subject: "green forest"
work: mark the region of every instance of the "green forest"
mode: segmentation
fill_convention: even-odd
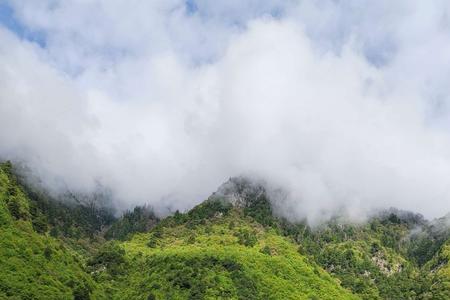
[[[66,194],[57,197],[34,185],[27,184],[9,161],[0,164],[0,299],[282,299],[450,299],[450,234],[448,217],[430,221],[415,213],[390,209],[376,213],[365,222],[355,224],[337,216],[325,223],[312,227],[305,221],[290,221],[275,214],[263,187],[243,178],[232,178],[229,183],[239,201],[230,201],[229,195],[221,193],[214,194],[197,206],[186,212],[177,211],[165,218],[158,217],[150,207],[137,207],[119,216],[109,205],[107,193],[91,195]]]

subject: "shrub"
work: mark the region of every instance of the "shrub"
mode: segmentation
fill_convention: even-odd
[[[259,251],[262,253],[267,255],[271,255],[271,251],[270,247],[266,245],[267,246],[265,246]]]
[[[49,247],[51,246],[47,246],[44,250],[44,255],[47,260],[50,260],[53,252],[51,248]]]
[[[83,284],[79,284],[77,285],[76,285],[73,291],[73,294],[74,300],[87,300],[91,299],[90,296],[90,288],[87,286]]]
[[[21,217],[20,212],[20,205],[16,199],[11,197],[8,203],[8,209],[10,213],[15,219],[19,219]]]
[[[88,265],[92,267],[97,267],[104,266],[108,271],[111,275],[115,275],[120,274],[124,271],[124,267],[126,262],[125,257],[125,251],[119,246],[115,243],[109,242],[102,246],[98,252],[88,261]]]
[[[187,240],[187,243],[190,244],[194,244],[196,240],[196,237],[194,233],[192,234],[191,234]]]
[[[219,214],[226,215],[228,214],[232,207],[232,204],[221,199],[210,199],[192,209],[187,215],[187,221],[199,222],[206,219],[211,218]]]
[[[147,246],[151,248],[156,248],[157,246],[157,240],[158,240],[153,234],[153,237],[152,235],[147,243]]]
[[[47,219],[44,215],[40,214],[37,217],[33,218],[32,223],[34,230],[39,233],[45,233],[48,229],[48,224]]]
[[[250,231],[247,229],[240,229],[235,235],[238,239],[238,243],[245,246],[249,247],[253,247],[257,242],[257,238],[255,233]]]

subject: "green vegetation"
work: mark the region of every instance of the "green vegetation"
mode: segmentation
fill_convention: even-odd
[[[126,240],[136,233],[149,231],[151,228],[157,224],[159,220],[151,209],[145,206],[141,207],[139,206],[134,208],[134,210],[125,212],[121,218],[117,222],[113,223],[111,227],[107,230],[105,234],[105,238],[109,239]]]
[[[337,218],[312,229],[306,222],[292,223],[274,215],[263,187],[241,178],[233,179],[218,193],[186,213],[177,212],[160,221],[148,207],[137,207],[117,220],[108,206],[107,192],[88,196],[68,193],[56,199],[38,187],[27,185],[9,162],[0,164],[0,299],[450,299],[450,244],[449,217],[430,222],[415,214],[392,210],[381,213],[360,224],[351,224]]]
[[[435,255],[424,267],[428,278],[431,282],[431,288],[429,294],[433,296],[432,299],[450,299],[450,241],[447,241],[440,249]]]
[[[97,286],[94,280],[84,271],[83,260],[78,254],[57,240],[41,233],[46,231],[47,225],[44,221],[40,225],[30,212],[30,202],[12,174],[10,163],[0,164],[0,275],[0,299],[70,299],[74,297],[78,299],[88,299],[89,295]]]
[[[123,284],[133,288],[121,290],[117,295],[118,299],[130,298],[135,299],[145,299],[149,296],[158,299],[333,299],[358,299],[349,292],[339,286],[338,282],[319,267],[297,252],[297,247],[288,240],[280,236],[272,229],[268,230],[251,219],[244,217],[239,210],[230,210],[226,216],[216,214],[194,229],[187,225],[189,223],[164,227],[160,232],[156,227],[153,232],[135,235],[132,240],[123,244],[130,261],[129,273],[124,278]],[[265,254],[260,249],[270,249]],[[234,223],[233,229],[230,229],[230,222]],[[155,242],[148,246],[148,240]],[[143,273],[138,270],[148,270]],[[197,215],[193,214],[194,221]],[[149,291],[148,296],[144,291]]]

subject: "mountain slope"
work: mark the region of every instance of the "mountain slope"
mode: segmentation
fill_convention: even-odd
[[[449,236],[448,222],[442,219],[432,222],[425,221],[422,216],[417,214],[391,209],[376,213],[365,222],[357,224],[349,222],[345,217],[338,216],[320,225],[313,228],[308,225],[306,221],[291,222],[275,214],[267,195],[263,184],[253,182],[244,178],[233,178],[220,188],[216,195],[225,199],[242,210],[245,215],[253,218],[267,227],[274,228],[281,234],[290,238],[299,245],[300,252],[308,257],[341,281],[342,286],[347,288],[364,299],[437,299],[442,289],[433,288],[437,282],[428,269],[421,266],[436,253]],[[448,280],[449,276],[443,275],[439,282]]]
[[[306,234],[302,234],[305,228],[289,228],[288,234],[295,237],[303,252],[308,255],[331,274],[340,279],[343,285],[359,295],[364,299],[418,299],[429,288],[429,283],[423,280],[420,268],[405,255],[407,244],[406,238],[409,231],[405,226],[398,224],[380,224],[378,220],[373,219],[364,224],[343,224],[331,222],[313,230]]]
[[[72,299],[86,299],[97,285],[83,269],[82,258],[57,240],[48,236],[36,232],[37,222],[33,226],[28,199],[11,174],[10,164],[0,164],[0,278],[0,299]]]
[[[275,214],[263,185],[244,178],[232,178],[207,200],[185,213],[176,212],[160,221],[148,207],[138,207],[117,219],[112,216],[110,208],[99,205],[96,200],[108,200],[97,195],[70,195],[61,202],[42,191],[28,186],[16,176],[10,163],[1,163],[0,168],[0,299],[284,299],[448,299],[450,295],[450,235],[448,217],[429,222],[419,215],[392,209],[377,214],[361,224],[352,224],[340,216],[312,228],[304,221],[291,222]]]
[[[428,271],[427,275],[431,281],[430,295],[433,295],[433,299],[450,299],[450,241],[447,241],[440,249],[436,254],[423,268]]]
[[[122,245],[131,264],[125,274],[114,279],[123,287],[117,294],[117,299],[287,299],[356,299],[358,298],[339,286],[338,282],[314,263],[298,253],[296,245],[279,235],[272,229],[268,230],[250,218],[245,218],[240,211],[229,207],[216,212],[212,217],[204,219],[196,219],[195,213],[217,203],[206,202],[187,214],[179,214],[164,221],[150,233],[137,235],[131,240]]]
[[[185,214],[178,213],[165,219],[149,233],[136,234],[129,242],[112,241],[100,245],[89,239],[80,238],[79,234],[91,235],[91,231],[87,231],[70,221],[72,228],[80,228],[78,235],[73,235],[73,230],[67,231],[67,236],[55,235],[56,238],[49,235],[64,219],[55,223],[47,223],[55,213],[51,202],[42,207],[39,196],[32,201],[12,173],[11,164],[5,163],[0,168],[0,298],[17,299],[224,299],[358,299],[322,269],[297,252],[297,246],[287,239],[278,235],[275,230],[265,228],[250,217],[244,217],[241,210],[233,208],[231,204],[219,201],[207,201]],[[133,232],[141,227],[135,227],[131,217],[127,215],[127,222],[120,220],[112,228]],[[135,219],[140,223],[153,218],[151,214],[133,212],[141,217]],[[92,251],[80,251],[81,244],[88,243]],[[88,216],[90,211],[78,208],[74,211],[84,211]],[[79,220],[90,220],[83,217]]]

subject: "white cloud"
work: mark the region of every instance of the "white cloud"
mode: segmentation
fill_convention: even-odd
[[[273,185],[283,187],[290,193],[283,203],[285,213],[317,220],[345,206],[354,216],[375,208],[394,206],[418,211],[432,218],[450,211],[449,197],[450,153],[447,75],[450,69],[450,41],[445,2],[434,4],[399,2],[394,5],[382,2],[365,6],[324,1],[281,4],[269,1],[256,9],[255,4],[197,2],[197,11],[191,13],[180,1],[138,2],[132,5],[117,1],[89,1],[39,2],[15,2],[16,15],[27,27],[46,33],[46,49],[20,39],[4,29],[0,30],[0,155],[24,160],[52,186],[62,182],[71,188],[89,190],[99,181],[112,189],[121,207],[148,202],[159,209],[186,209],[201,201],[230,176],[249,174],[264,178]]]

